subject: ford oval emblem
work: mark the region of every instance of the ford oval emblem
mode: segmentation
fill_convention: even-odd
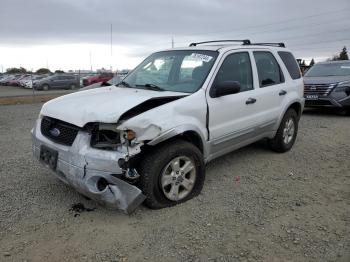
[[[60,130],[58,128],[54,128],[49,131],[52,136],[57,137],[60,135]]]

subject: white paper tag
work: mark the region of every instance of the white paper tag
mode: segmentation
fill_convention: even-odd
[[[192,53],[191,56],[192,59],[195,60],[205,62],[209,62],[213,57],[207,55],[196,53]]]

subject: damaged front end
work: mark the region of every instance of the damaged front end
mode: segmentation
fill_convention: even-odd
[[[77,127],[56,119],[46,117],[42,117],[38,119],[32,131],[33,145],[33,152],[35,157],[42,163],[53,170],[58,178],[74,188],[82,194],[98,202],[111,208],[120,209],[127,213],[131,213],[144,201],[145,197],[140,189],[133,185],[131,182],[138,178],[137,170],[129,166],[129,159],[140,152],[141,143],[135,143],[132,130],[120,131],[116,129],[116,125],[106,124],[92,124],[82,128]],[[76,136],[72,139],[66,139],[71,136]]]

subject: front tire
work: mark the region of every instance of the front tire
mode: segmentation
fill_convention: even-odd
[[[277,152],[282,153],[289,151],[291,149],[295,142],[298,130],[298,117],[296,111],[293,109],[288,109],[283,118],[278,129],[276,134],[274,138],[269,141],[269,142],[271,149]]]
[[[205,178],[205,166],[202,154],[198,148],[189,142],[181,140],[175,140],[161,145],[147,154],[141,162],[139,169],[140,175],[139,187],[146,196],[145,205],[153,209],[158,209],[172,206],[186,201],[198,195],[202,190]]]
[[[49,90],[49,85],[45,84],[42,86],[42,90],[47,91]]]

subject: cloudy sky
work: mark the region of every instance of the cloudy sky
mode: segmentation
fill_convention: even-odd
[[[0,72],[6,68],[23,66],[28,69],[36,69],[47,66],[52,70],[61,69],[65,70],[72,69],[109,68],[118,69],[134,67],[151,52],[170,47],[172,36],[176,47],[185,46],[194,41],[221,39],[250,39],[254,41],[270,41],[285,42],[289,48],[293,50],[297,57],[308,60],[314,57],[318,60],[323,60],[338,52],[345,44],[350,50],[350,0],[234,0],[179,0],[173,1],[165,0],[34,0],[0,0]],[[111,23],[112,25],[112,47],[111,51]]]

